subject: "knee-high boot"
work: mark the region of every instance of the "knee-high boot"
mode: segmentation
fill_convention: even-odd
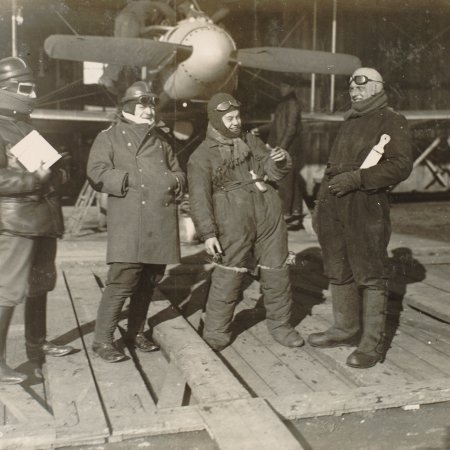
[[[387,298],[386,291],[379,289],[368,289],[366,288],[363,293],[363,313],[362,336],[359,346],[347,359],[347,365],[356,368],[368,368],[373,366],[378,362],[384,360],[384,342],[386,318]]]
[[[14,307],[8,306],[0,306],[0,383],[7,384],[16,384],[21,383],[27,379],[26,375],[22,373],[15,371],[6,365],[6,348],[8,332],[10,324],[14,310]]]
[[[356,284],[353,282],[349,284],[341,285],[330,284],[332,299],[332,303],[334,322],[332,326],[324,332],[314,333],[308,336],[308,341],[312,346],[326,348],[344,346],[356,346],[358,343],[358,337],[360,326],[360,307],[361,299]]]
[[[266,322],[269,332],[276,341],[285,346],[292,347],[298,347],[304,344],[304,340],[290,323],[292,301],[291,286],[289,278],[289,267],[285,267],[274,269],[260,268],[260,284],[266,311]]]
[[[151,301],[152,291],[144,293],[137,293],[131,296],[128,315],[127,341],[137,349],[143,352],[149,352],[158,350],[159,348],[154,342],[147,338],[144,334],[145,323],[149,307]]]
[[[46,341],[47,323],[47,294],[33,297],[27,297],[25,304],[25,318],[24,316],[25,328],[26,351],[29,360],[42,363],[44,359],[44,355],[58,357],[66,355],[73,351],[73,347],[64,345],[57,345],[51,342]]]
[[[241,289],[244,273],[233,269],[216,266],[213,271],[211,278],[211,283],[206,308],[205,323],[203,333],[203,338],[213,350],[221,350],[230,344],[231,336],[231,330],[230,328],[236,304],[241,294]]]

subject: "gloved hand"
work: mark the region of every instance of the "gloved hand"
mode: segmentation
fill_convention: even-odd
[[[341,197],[352,191],[359,189],[361,185],[361,179],[360,170],[353,170],[355,171],[341,173],[333,177],[328,183],[328,187],[331,193],[336,196]]]

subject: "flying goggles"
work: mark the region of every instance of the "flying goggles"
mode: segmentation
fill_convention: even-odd
[[[138,103],[143,106],[146,107],[151,106],[149,107],[154,107],[158,105],[159,103],[159,97],[151,95],[143,95],[138,98]]]
[[[227,100],[218,104],[215,109],[217,110],[215,111],[223,112],[228,110],[232,107],[239,108],[241,105],[239,101],[235,100]]]
[[[356,85],[364,85],[368,83],[369,81],[381,83],[385,83],[382,81],[380,81],[371,79],[364,75],[356,75],[349,78],[349,83],[350,85],[353,81]]]
[[[16,82],[17,86],[16,91],[17,94],[26,95],[30,95],[34,93],[36,87],[35,83],[29,82]],[[12,86],[8,87],[7,85],[6,87],[0,88],[4,90],[6,89],[10,90]]]

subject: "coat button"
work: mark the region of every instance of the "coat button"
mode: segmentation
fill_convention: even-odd
[[[142,172],[142,169],[139,168],[138,171],[141,172]]]
[[[168,207],[169,205],[169,203],[165,203],[165,206]]]
[[[165,172],[165,175],[168,175],[168,172]]]
[[[165,161],[161,160],[160,162],[163,163]]]
[[[144,205],[147,203],[144,201],[142,201],[141,204]]]
[[[168,191],[171,191],[171,187],[168,187]]]
[[[130,142],[126,145],[130,147],[131,147],[132,144]]]
[[[141,184],[141,187],[144,188],[145,187],[144,184]]]

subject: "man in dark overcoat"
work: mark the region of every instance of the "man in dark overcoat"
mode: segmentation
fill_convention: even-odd
[[[118,122],[99,134],[94,142],[88,159],[87,176],[94,189],[108,194],[107,230],[107,262],[110,266],[106,286],[98,310],[93,351],[107,362],[121,361],[125,356],[113,343],[113,336],[125,300],[130,297],[128,317],[128,340],[140,351],[154,351],[158,347],[143,334],[146,317],[153,289],[164,273],[166,264],[179,262],[180,256],[176,199],[182,194],[185,184],[185,177],[169,143],[166,130],[156,124],[155,109],[157,97],[143,80],[130,85],[122,99],[122,110]]]
[[[208,103],[208,115],[209,121],[206,138],[190,157],[188,164],[188,176],[191,213],[199,238],[204,241],[207,253],[216,259],[207,301],[203,339],[215,350],[221,350],[229,344],[231,339],[231,324],[235,307],[241,295],[243,277],[246,271],[255,271],[255,263],[259,271],[268,328],[273,338],[284,346],[295,347],[303,345],[303,339],[290,323],[291,307],[291,288],[289,278],[287,232],[282,213],[281,201],[275,188],[264,180],[276,182],[288,173],[292,163],[288,154],[284,149],[269,150],[259,138],[249,133],[241,133],[240,105],[234,97],[224,92],[213,96]]]
[[[27,378],[25,374],[15,371],[7,366],[5,359],[7,334],[15,306],[25,301],[25,332],[27,356],[32,363],[36,375],[41,376],[41,367],[45,356],[63,356],[74,350],[69,346],[60,346],[46,340],[47,324],[47,293],[54,289],[57,275],[55,264],[58,237],[62,236],[64,229],[57,188],[67,177],[67,172],[61,167],[55,166],[51,169],[40,168],[34,172],[30,172],[11,154],[11,149],[34,129],[30,122],[30,114],[33,110],[36,98],[35,87],[32,71],[22,59],[15,57],[8,57],[0,60],[0,383],[10,384],[21,383]]]
[[[308,340],[311,345],[318,347],[357,346],[356,350],[347,358],[347,365],[357,368],[369,368],[384,359],[384,338],[387,300],[387,282],[389,274],[387,247],[391,232],[388,195],[389,187],[397,184],[408,177],[412,169],[411,143],[406,119],[388,107],[382,76],[373,68],[358,68],[350,78],[349,91],[352,105],[332,147],[324,179],[321,185],[314,214],[319,241],[322,248],[325,272],[330,282],[334,319],[333,326],[324,332],[311,334]],[[390,140],[384,148],[384,154],[377,164],[364,168],[360,168],[365,159],[384,134],[389,136]]]

